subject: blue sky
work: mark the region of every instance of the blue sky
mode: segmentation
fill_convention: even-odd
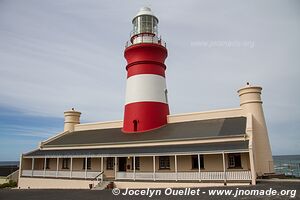
[[[167,43],[169,54],[167,61],[167,80],[171,113],[179,113],[238,107],[239,101],[236,91],[247,82],[263,87],[264,108],[273,154],[300,154],[300,105],[299,82],[300,66],[299,54],[300,50],[300,1],[280,1],[274,0],[256,1],[208,1],[178,1],[149,1],[60,0],[25,0],[0,0],[0,160],[18,160],[20,153],[29,151],[37,147],[39,142],[63,130],[63,112],[73,107],[82,112],[82,122],[92,122],[122,119],[126,80],[125,61],[123,56],[124,44],[128,39],[132,27],[131,20],[141,6],[150,6],[159,19],[159,33]]]

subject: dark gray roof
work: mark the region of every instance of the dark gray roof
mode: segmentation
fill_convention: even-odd
[[[113,156],[119,156],[138,155],[165,154],[169,155],[189,153],[192,152],[196,153],[213,152],[217,152],[248,151],[248,141],[237,141],[233,142],[228,142],[204,144],[177,145],[156,146],[142,147],[135,147],[113,148],[86,149],[57,150],[37,150],[23,155],[26,157],[41,157],[48,156],[50,157],[61,156],[108,156],[106,157]]]
[[[238,135],[245,134],[246,124],[246,117],[235,117],[233,118],[214,119],[206,120],[201,120],[167,124],[166,126],[151,131],[139,133],[132,133],[126,134],[122,132],[120,128],[102,129],[97,130],[93,130],[77,131],[69,133],[51,141],[43,144],[44,147],[61,146],[93,145],[125,143],[152,142],[160,141],[185,140],[192,140],[197,139],[230,136],[234,136]]]

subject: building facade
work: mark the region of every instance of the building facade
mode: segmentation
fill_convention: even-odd
[[[132,184],[136,187],[142,187],[143,183],[158,185],[167,182],[181,185],[201,183],[247,183],[256,184],[256,178],[265,174],[274,173],[272,155],[262,106],[261,93],[262,87],[247,85],[239,90],[240,106],[236,108],[203,112],[170,115],[169,110],[165,76],[166,66],[164,62],[167,56],[167,49],[165,43],[158,35],[158,21],[149,8],[145,7],[140,10],[133,20],[133,30],[129,41],[126,46],[124,54],[127,61],[127,76],[126,97],[123,120],[117,121],[80,124],[80,117],[81,113],[73,109],[65,112],[65,122],[64,131],[40,143],[37,149],[21,155],[20,161],[19,188],[86,188],[99,186],[106,180],[113,181],[117,186],[122,188],[122,183]]]

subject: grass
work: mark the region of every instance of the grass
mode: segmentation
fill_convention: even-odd
[[[17,187],[17,183],[11,180],[7,183],[0,184],[0,188],[10,188]]]

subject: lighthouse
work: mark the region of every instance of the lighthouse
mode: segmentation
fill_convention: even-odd
[[[167,54],[166,44],[158,35],[158,19],[148,7],[143,7],[132,20],[133,28],[130,39],[127,43],[124,53],[124,56],[127,62],[126,71],[127,69],[127,75],[126,92],[124,114],[123,127],[122,131],[126,133],[143,132],[161,127],[167,124],[167,115],[169,115],[169,110],[165,75],[166,65],[164,64]]]

